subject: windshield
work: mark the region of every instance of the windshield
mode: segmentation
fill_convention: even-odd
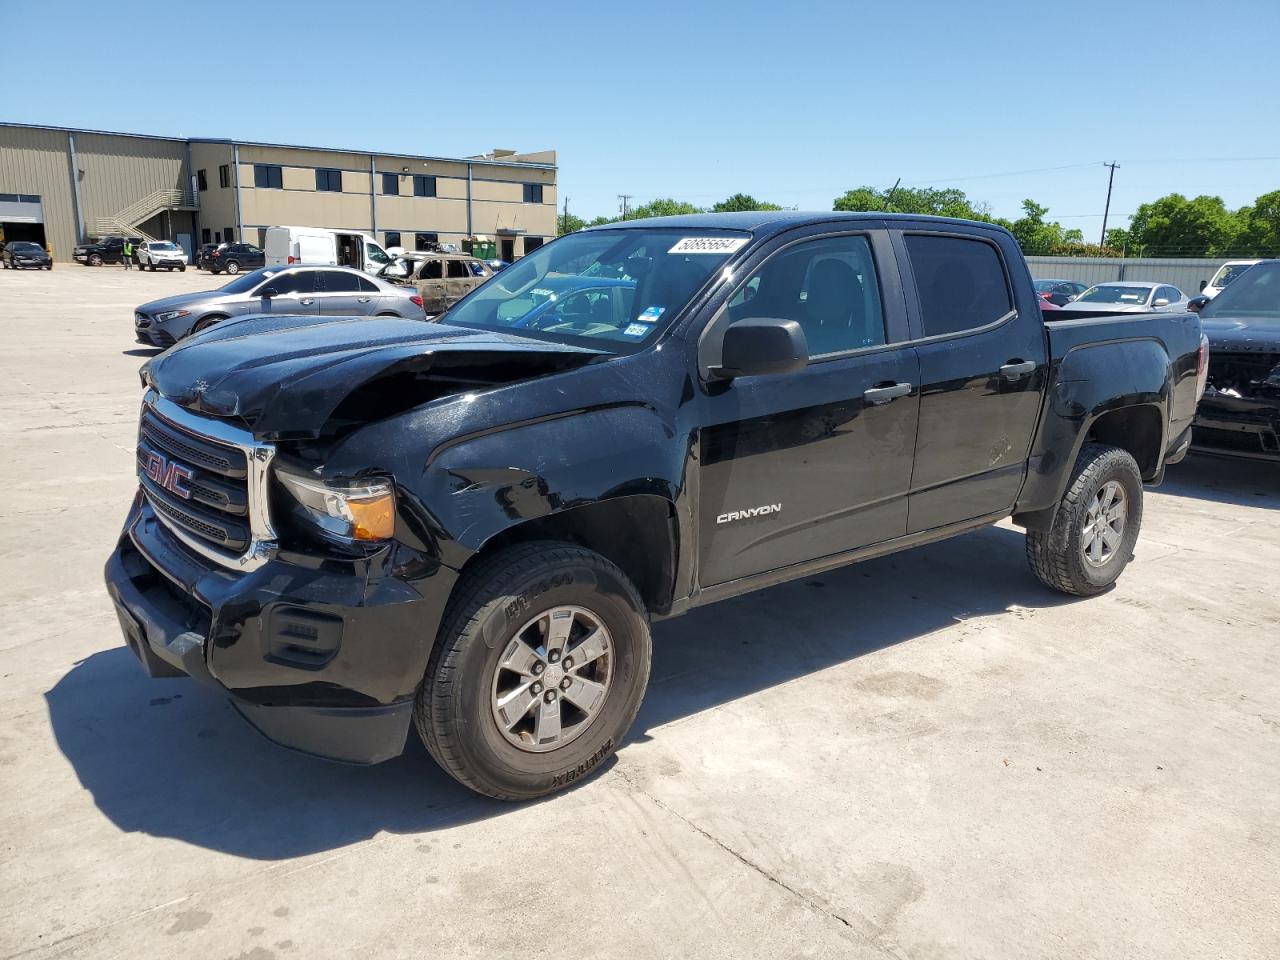
[[[9,249],[15,252],[41,252],[42,248],[38,244],[31,242],[13,242],[9,244]]]
[[[1250,268],[1254,264],[1224,264],[1210,282],[1209,286],[1220,289],[1226,287]]]
[[[172,251],[178,249],[172,242],[157,242],[150,244],[150,248],[154,250],[165,251]]]
[[[1074,301],[1080,303],[1098,303],[1136,305],[1145,304],[1153,288],[1132,286],[1108,286],[1093,286]]]
[[[1063,281],[1055,280],[1039,280],[1034,282],[1034,287],[1037,293],[1053,292],[1057,286]]]
[[[240,275],[220,288],[223,292],[232,293],[244,293],[250,291],[263,281],[279,272],[278,268],[266,268]]]
[[[1280,323],[1280,261],[1255,265],[1246,271],[1227,289],[1207,303],[1200,312],[1201,318],[1224,317],[1259,319]]]
[[[628,353],[654,340],[717,269],[750,239],[746,234],[715,230],[639,229],[590,230],[571,234],[535,251],[499,273],[449,310],[441,319],[443,323],[478,329],[494,330]]]

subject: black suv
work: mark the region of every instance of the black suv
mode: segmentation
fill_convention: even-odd
[[[212,251],[207,261],[207,268],[214,274],[226,273],[235,274],[245,270],[259,269],[265,266],[265,254],[263,250],[249,243],[238,242],[224,245]]]
[[[123,251],[126,238],[118,236],[109,236],[84,244],[76,246],[73,252],[73,260],[91,266],[99,266],[105,263],[115,264],[122,263],[124,258]],[[144,241],[139,237],[127,238],[134,248]]]

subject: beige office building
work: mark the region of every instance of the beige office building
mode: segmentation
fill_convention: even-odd
[[[238,239],[261,245],[266,228],[273,225],[315,226],[369,233],[385,245],[419,250],[434,242],[468,249],[492,245],[500,258],[512,260],[530,251],[556,235],[556,152],[518,153],[501,149],[476,157],[447,158],[208,139],[179,139],[63,128],[0,123],[0,229],[5,239],[32,239],[52,246],[56,260],[70,260],[74,245],[94,236],[124,235],[173,240],[192,252],[201,243]]]

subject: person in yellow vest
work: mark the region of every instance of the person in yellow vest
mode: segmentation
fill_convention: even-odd
[[[126,238],[123,245],[123,265],[126,270],[131,270],[133,257],[133,245],[131,241]]]

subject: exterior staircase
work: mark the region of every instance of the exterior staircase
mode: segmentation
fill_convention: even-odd
[[[159,189],[133,203],[112,215],[98,217],[91,222],[91,233],[98,236],[115,235],[141,237],[145,243],[156,239],[139,229],[139,225],[166,210],[198,208],[198,202],[189,192],[178,189]]]

